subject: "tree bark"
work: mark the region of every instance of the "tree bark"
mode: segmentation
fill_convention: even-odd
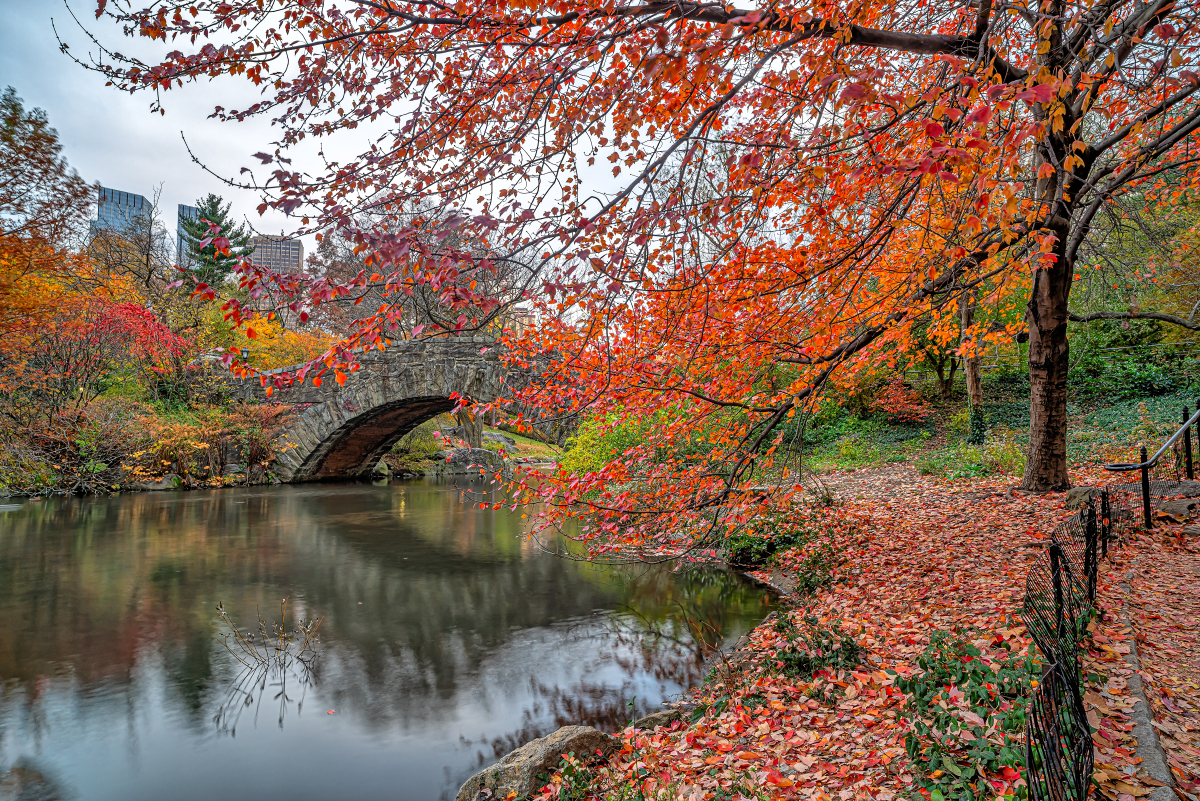
[[[465,409],[463,409],[456,414],[456,418],[463,430],[463,438],[471,449],[477,449],[482,447],[482,441],[483,423],[476,415]]]
[[[1029,330],[1030,410],[1030,440],[1021,488],[1034,491],[1061,491],[1070,488],[1066,462],[1067,400],[1067,375],[1069,367],[1069,345],[1067,337],[1068,301],[1072,277],[1071,266],[1066,260],[1067,219],[1055,216],[1047,227],[1059,236],[1055,252],[1058,260],[1052,264],[1043,262],[1042,268],[1034,272],[1031,296],[1027,304],[1026,318]]]
[[[971,337],[969,352],[963,354],[963,367],[969,403],[972,409],[978,409],[982,403],[982,387],[979,357],[975,348],[975,337]],[[964,336],[974,323],[974,316],[977,300],[975,293],[971,292],[960,299],[960,316],[962,336]],[[960,335],[960,345],[963,344]]]

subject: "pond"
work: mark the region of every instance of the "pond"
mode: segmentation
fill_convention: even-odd
[[[673,572],[666,566],[603,566],[553,555],[525,536],[522,515],[462,502],[464,485],[430,479],[386,484],[304,485],[0,503],[0,799],[151,800],[313,799],[419,801],[453,797],[462,780],[522,743],[568,724],[587,723],[611,731],[703,678],[703,640],[732,642],[769,612],[770,596],[738,575],[714,569]],[[219,635],[227,631],[215,608],[220,602],[240,629],[254,625],[256,613],[277,620],[285,597],[289,615],[320,619],[321,655],[310,674],[294,670],[247,678]]]

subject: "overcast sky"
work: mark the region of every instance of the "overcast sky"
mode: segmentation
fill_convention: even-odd
[[[168,227],[174,231],[177,203],[192,204],[211,191],[232,202],[234,215],[247,218],[260,231],[273,234],[293,227],[285,216],[271,212],[260,218],[255,211],[260,200],[254,193],[228,188],[191,161],[180,135],[184,131],[194,153],[220,174],[236,176],[240,167],[260,164],[249,155],[260,150],[271,151],[272,130],[266,123],[224,123],[206,119],[215,103],[230,107],[249,105],[256,100],[245,81],[227,81],[222,85],[188,87],[165,94],[166,116],[149,113],[151,95],[130,95],[105,86],[102,76],[82,69],[60,51],[51,20],[77,57],[84,59],[92,45],[80,31],[62,0],[0,0],[0,87],[13,86],[29,108],[40,107],[46,111],[52,126],[58,130],[68,162],[89,182],[98,181],[105,186],[150,197],[161,184],[161,204]],[[124,39],[114,26],[96,22],[94,16],[95,0],[69,0],[77,15],[112,49],[144,53],[145,44]],[[311,252],[314,242],[305,241],[306,252]]]

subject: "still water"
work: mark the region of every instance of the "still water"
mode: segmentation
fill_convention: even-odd
[[[676,573],[657,566],[600,566],[551,555],[523,536],[521,515],[463,504],[460,485],[428,481],[384,484],[311,485],[0,503],[0,801],[57,801],[382,799],[416,801],[452,798],[462,780],[518,745],[567,724],[589,723],[610,731],[702,678],[702,640],[730,642],[767,613],[768,596],[735,574],[713,570]],[[253,625],[257,609],[276,620],[285,597],[291,614],[321,618],[321,656],[310,675],[291,670],[246,682],[239,664],[222,644],[218,601],[241,628]]]

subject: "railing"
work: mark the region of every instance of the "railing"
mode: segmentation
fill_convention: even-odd
[[[1122,542],[1132,521],[1127,494],[1110,488],[1089,499],[1084,507],[1052,532],[1050,545],[1029,571],[1021,617],[1045,660],[1040,678],[1031,698],[1026,727],[1026,775],[1031,801],[1082,801],[1086,798],[1094,765],[1093,745],[1082,697],[1080,643],[1094,610],[1099,560],[1106,557],[1110,542]]]
[[[1192,441],[1192,429],[1200,420],[1200,399],[1196,403],[1197,411],[1189,417],[1189,410],[1187,406],[1183,407],[1183,424],[1152,457],[1147,458],[1147,449],[1143,446],[1140,451],[1140,463],[1116,463],[1104,465],[1104,469],[1114,472],[1130,472],[1136,470],[1140,471],[1143,519],[1145,527],[1149,530],[1153,525],[1151,503],[1152,483],[1163,484],[1180,482],[1185,475],[1188,481],[1194,480]],[[1173,482],[1164,480],[1151,481],[1150,471],[1159,466],[1162,458],[1170,450],[1173,455],[1170,467],[1174,474]]]

